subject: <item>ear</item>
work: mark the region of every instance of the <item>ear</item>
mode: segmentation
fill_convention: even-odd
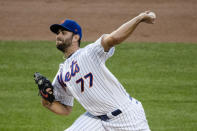
[[[76,33],[73,37],[73,42],[78,42],[78,41],[80,38],[81,37],[77,34]]]

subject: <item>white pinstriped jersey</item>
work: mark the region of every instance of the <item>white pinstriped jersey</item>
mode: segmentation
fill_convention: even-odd
[[[53,82],[55,99],[63,104],[73,106],[73,100],[74,98],[79,101],[79,102],[87,111],[96,116],[105,114],[113,111],[116,109],[120,109],[122,106],[130,101],[128,94],[124,88],[115,77],[107,68],[105,65],[106,60],[114,54],[115,48],[111,48],[108,52],[104,52],[104,48],[101,44],[102,36],[94,43],[90,44],[85,47],[78,50],[67,59],[66,59],[64,63],[60,64],[59,70]]]

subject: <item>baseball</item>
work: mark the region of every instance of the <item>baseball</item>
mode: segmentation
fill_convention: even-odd
[[[151,18],[155,19],[156,18],[156,14],[153,12],[148,13],[149,16],[151,16]]]

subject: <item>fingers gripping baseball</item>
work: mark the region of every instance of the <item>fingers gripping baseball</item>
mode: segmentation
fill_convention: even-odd
[[[34,79],[37,85],[38,85],[39,93],[42,97],[43,98],[51,103],[53,102],[55,98],[53,94],[53,87],[50,81],[45,77],[39,73],[35,73],[34,75]]]
[[[156,14],[154,12],[148,11],[146,11],[142,13],[138,16],[142,17],[141,23],[142,22],[144,22],[150,24],[154,24],[156,19]]]

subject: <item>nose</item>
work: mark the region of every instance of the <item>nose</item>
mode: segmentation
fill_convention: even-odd
[[[56,36],[56,40],[57,39],[63,34],[60,32],[58,32]]]

